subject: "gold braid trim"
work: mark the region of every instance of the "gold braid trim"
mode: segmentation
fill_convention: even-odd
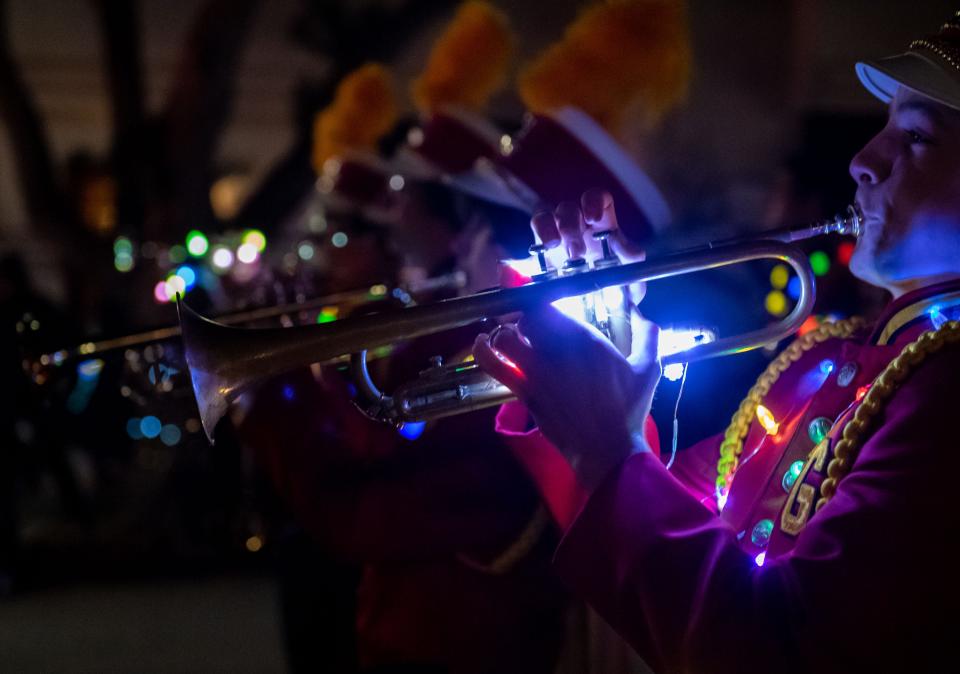
[[[806,352],[818,344],[830,338],[846,338],[866,324],[861,317],[853,317],[848,319],[824,324],[794,341],[771,362],[744,399],[725,432],[720,448],[720,458],[717,465],[718,476],[716,481],[717,493],[725,493],[729,486],[737,469],[743,449],[743,443],[759,404],[782,374]]]
[[[457,559],[467,567],[479,572],[491,575],[502,575],[508,572],[531,552],[550,522],[550,518],[544,505],[540,503],[533,515],[515,541],[490,562],[479,562],[462,553],[457,554]]]
[[[880,413],[899,386],[919,364],[946,344],[960,342],[960,321],[948,321],[938,329],[925,332],[916,340],[905,346],[901,352],[874,381],[851,420],[846,423],[841,434],[841,438],[834,447],[834,456],[827,468],[827,477],[821,485],[821,498],[816,502],[815,513],[835,495],[839,481],[848,474],[865,439],[872,421]]]

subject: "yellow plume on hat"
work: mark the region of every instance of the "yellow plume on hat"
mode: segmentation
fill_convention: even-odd
[[[521,72],[518,81],[519,94],[531,112],[544,112],[568,105],[580,108],[616,136],[622,127],[626,115],[640,113],[647,128],[654,126],[666,112],[684,99],[687,93],[692,59],[684,2],[680,0],[611,0],[586,9],[567,30],[562,40],[548,49]]]
[[[396,88],[388,70],[380,64],[368,63],[348,74],[338,85],[333,102],[315,117],[314,128],[313,166],[319,174],[327,159],[338,156],[351,149],[376,150],[378,141],[393,128],[397,121],[399,113]]]
[[[412,84],[411,93],[414,103],[421,112],[430,112],[446,105],[457,105],[476,110],[482,109],[491,96],[506,83],[508,70],[515,48],[515,42],[506,16],[486,2],[471,0],[461,5],[451,23],[433,46],[426,69]]]

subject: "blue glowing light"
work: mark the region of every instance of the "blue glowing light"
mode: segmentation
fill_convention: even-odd
[[[86,382],[91,382],[97,380],[101,372],[104,365],[104,361],[100,359],[88,359],[78,364],[77,371],[79,379]]]
[[[176,270],[176,275],[180,277],[184,282],[186,291],[193,288],[197,281],[197,275],[194,269],[189,266],[185,265],[180,267]]]
[[[140,431],[145,438],[153,439],[160,435],[162,427],[161,421],[156,416],[145,416],[140,422]]]
[[[403,437],[409,440],[415,440],[421,436],[427,423],[422,421],[420,422],[404,422],[398,429],[399,434]]]
[[[160,439],[165,446],[172,447],[179,443],[182,437],[180,429],[175,424],[168,424],[163,426],[159,433]]]
[[[827,359],[820,362],[820,371],[825,375],[829,375],[833,370],[835,366],[834,361]]]
[[[138,440],[143,438],[143,435],[141,431],[141,419],[135,417],[128,420],[126,426],[126,432],[131,439]]]
[[[794,300],[798,300],[801,293],[801,285],[800,278],[796,276],[792,276],[787,285],[787,295]]]
[[[941,328],[947,321],[947,317],[943,314],[939,305],[935,305],[928,310],[930,318],[935,329]]]
[[[292,401],[295,396],[295,391],[293,387],[289,385],[284,385],[282,392],[283,397],[288,401]]]

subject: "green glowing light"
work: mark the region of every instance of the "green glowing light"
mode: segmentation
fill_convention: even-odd
[[[203,233],[196,230],[192,230],[187,235],[186,240],[186,244],[189,254],[195,257],[203,256],[209,250],[209,242],[207,238]]]
[[[810,263],[815,275],[818,276],[823,276],[827,274],[830,268],[830,259],[828,255],[822,251],[815,251],[810,256]]]

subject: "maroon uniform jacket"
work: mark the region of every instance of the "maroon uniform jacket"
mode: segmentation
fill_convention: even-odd
[[[952,671],[956,666],[952,639],[958,628],[960,520],[952,515],[953,489],[960,474],[960,449],[950,430],[960,411],[960,343],[948,344],[915,367],[876,416],[849,474],[841,480],[835,496],[814,515],[797,496],[806,484],[815,504],[838,436],[876,376],[918,335],[960,315],[960,281],[912,292],[891,303],[874,326],[846,339],[830,339],[809,350],[778,379],[763,402],[780,426],[772,436],[755,420],[746,438],[740,464],[719,517],[715,489],[720,438],[711,438],[680,454],[671,473],[652,453],[632,454],[590,497],[564,536],[554,560],[563,580],[597,609],[657,672],[887,672]],[[518,451],[548,452],[535,435],[506,427],[502,412],[500,422]],[[813,451],[826,432],[826,456]],[[564,495],[552,494],[546,500],[560,502]]]

